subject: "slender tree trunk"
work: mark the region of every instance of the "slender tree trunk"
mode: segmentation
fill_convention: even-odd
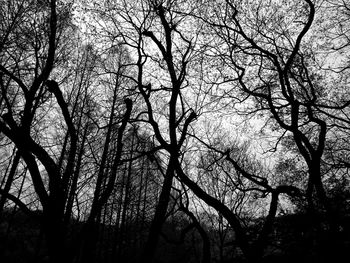
[[[203,244],[202,245],[202,256],[201,263],[210,263],[211,261],[211,255],[210,240],[206,232],[200,223],[192,212],[186,207],[181,207],[180,209],[186,214],[189,216],[202,239]]]
[[[143,256],[141,259],[142,262],[153,262],[159,238],[161,232],[162,226],[164,222],[168,206],[173,180],[175,172],[174,165],[174,157],[170,156],[169,164],[168,165],[163,184],[155,212],[155,214],[151,224],[150,230],[143,254]]]
[[[71,218],[73,205],[74,201],[74,198],[76,194],[76,190],[80,173],[81,164],[84,151],[84,147],[87,135],[87,129],[88,131],[87,125],[86,125],[83,136],[79,153],[78,154],[76,166],[73,176],[68,197],[67,199],[67,203],[65,211],[65,218],[64,220],[66,224],[68,224]]]
[[[112,256],[113,260],[119,260],[119,253],[121,244],[120,243],[120,221],[122,210],[123,191],[124,190],[120,190],[119,192],[121,196],[119,198],[116,209],[116,214],[117,212],[115,224],[113,245]]]
[[[120,230],[120,234],[119,232],[120,238],[118,239],[122,242],[120,242],[119,255],[122,255],[122,253],[125,248],[128,244],[128,238],[126,234],[127,230],[128,223],[127,216],[128,211],[130,208],[129,204],[130,202],[131,179],[132,175],[132,167],[133,163],[132,160],[133,156],[134,140],[134,134],[130,135],[132,136],[130,148],[131,149],[130,154],[130,161],[128,162],[125,181],[123,180],[125,192],[123,204],[121,221]]]

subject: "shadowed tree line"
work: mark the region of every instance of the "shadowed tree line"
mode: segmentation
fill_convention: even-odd
[[[341,0],[253,1],[220,0],[216,1],[169,0],[97,1],[45,0],[39,1],[7,0],[0,3],[0,167],[0,256],[8,262],[237,262],[327,262],[349,256],[349,109],[350,5]]]

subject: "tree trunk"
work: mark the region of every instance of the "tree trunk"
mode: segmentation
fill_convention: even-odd
[[[141,260],[141,262],[153,262],[159,238],[161,232],[162,226],[164,222],[168,206],[174,175],[175,172],[174,167],[174,157],[171,156],[169,162],[165,176],[162,188],[156,208],[154,217],[152,221],[149,234],[145,246]]]
[[[51,207],[45,209],[43,213],[43,220],[42,222],[47,244],[48,252],[50,263],[57,263],[68,262],[69,258],[69,253],[67,253],[65,241],[66,233],[66,229],[63,223],[63,217],[60,213],[56,211],[55,207],[51,206]]]

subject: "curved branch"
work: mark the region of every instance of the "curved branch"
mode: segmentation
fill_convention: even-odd
[[[304,0],[306,1],[310,8],[310,12],[308,18],[308,20],[304,27],[298,36],[293,50],[292,53],[288,59],[285,66],[284,71],[285,73],[289,69],[293,61],[299,50],[302,39],[311,27],[311,26],[313,22],[315,13],[315,9],[314,5],[311,0]]]
[[[37,214],[33,211],[28,208],[26,204],[23,203],[20,199],[13,195],[7,192],[3,189],[0,188],[0,195],[2,195],[6,198],[10,200],[15,204],[25,213],[30,216],[37,216]]]
[[[63,97],[63,95],[59,87],[57,82],[53,80],[47,80],[46,83],[47,86],[49,91],[53,93],[60,107],[66,123],[68,128],[68,132],[70,136],[70,145],[68,161],[63,177],[63,184],[64,186],[68,183],[69,179],[69,177],[73,169],[77,147],[77,135],[76,130],[71,117],[68,110],[68,106]]]

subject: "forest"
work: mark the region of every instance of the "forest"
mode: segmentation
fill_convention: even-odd
[[[121,262],[186,263],[341,262],[350,256],[350,4],[345,0],[19,0],[1,0],[0,5],[0,261],[6,263],[104,263]]]

